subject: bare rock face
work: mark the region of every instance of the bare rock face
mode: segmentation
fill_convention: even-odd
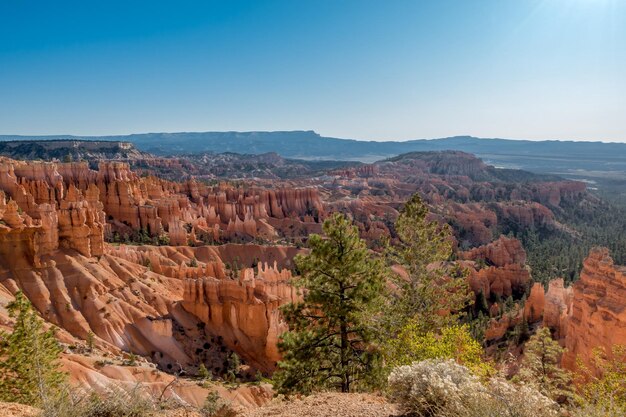
[[[626,345],[626,306],[624,300],[626,300],[626,268],[614,265],[607,249],[593,249],[585,263],[579,279],[572,287],[571,314],[567,322],[565,336],[565,346],[567,350],[563,358],[563,365],[573,370],[576,365],[577,358],[588,364],[594,348],[600,347],[610,351],[613,346]]]
[[[567,325],[568,319],[571,314],[572,298],[572,287],[564,287],[564,283],[563,279],[555,279],[550,282],[548,290],[545,296],[545,305],[543,313],[543,324],[551,329],[554,335],[557,340],[563,340],[567,330]]]
[[[72,185],[65,187],[62,176],[57,171],[56,164],[39,162],[29,163],[0,159],[0,204],[7,206],[2,215],[5,224],[13,229],[13,235],[28,231],[33,235],[26,247],[15,249],[13,254],[16,259],[22,257],[30,263],[38,266],[40,257],[50,253],[60,246],[73,249],[85,256],[101,256],[104,252],[104,233],[106,229],[105,216],[102,205],[98,200],[95,185],[87,186],[83,192]],[[5,202],[7,195],[10,200]]]
[[[96,182],[106,212],[114,229],[123,232],[144,230],[154,237],[167,232],[171,244],[184,245],[203,237],[212,242],[238,237],[251,239],[258,237],[272,240],[278,236],[278,232],[270,223],[272,219],[296,218],[303,222],[316,222],[324,212],[323,204],[316,189],[310,188],[248,189],[237,188],[224,184],[212,188],[192,180],[181,183],[170,182],[153,177],[141,178],[131,171],[128,164],[119,162],[101,162],[97,172],[73,164],[59,168],[66,183],[73,184],[80,189],[84,189],[91,183]]]
[[[489,244],[459,254],[460,258],[471,262],[465,264],[470,268],[469,284],[475,294],[483,293],[486,297],[492,296],[508,297],[516,293],[523,293],[531,280],[529,270],[525,267],[526,255],[519,241],[502,236],[497,240]]]
[[[76,250],[83,255],[88,257],[93,256],[100,256],[104,254],[104,231],[105,227],[104,218],[104,214],[98,200],[92,200],[91,204],[82,194],[77,188],[71,185],[65,198],[59,202],[58,218],[59,238],[70,247]]]
[[[459,253],[460,258],[468,260],[483,259],[489,265],[497,267],[502,267],[513,264],[525,264],[526,260],[526,254],[519,240],[502,236],[499,239],[486,245],[464,252]]]
[[[267,371],[272,371],[280,357],[277,347],[278,337],[288,328],[282,320],[278,308],[282,304],[297,300],[296,290],[288,284],[291,277],[290,271],[285,269],[279,270],[276,265],[259,264],[257,272],[250,268],[243,270],[237,279],[228,279],[216,277],[204,277],[184,280],[183,307],[206,324],[207,332],[220,336],[228,346],[257,368]]]
[[[524,310],[523,314],[526,321],[532,323],[539,321],[543,317],[546,303],[544,289],[542,283],[534,283],[531,289],[530,294],[526,301],[524,305]]]
[[[0,158],[0,190],[17,203],[18,207],[34,220],[40,220],[49,235],[37,238],[46,250],[55,250],[57,227],[61,245],[75,249],[88,257],[92,249],[97,256],[103,254],[101,235],[109,237],[112,231],[127,236],[141,231],[153,237],[168,235],[170,244],[179,245],[213,243],[240,239],[249,241],[258,238],[275,241],[280,235],[291,235],[296,230],[318,229],[325,210],[317,189],[308,187],[252,188],[237,188],[226,184],[210,187],[192,180],[181,183],[170,182],[153,177],[143,178],[131,171],[127,163],[116,161],[102,161],[97,171],[91,170],[86,162],[61,163],[25,162]]]

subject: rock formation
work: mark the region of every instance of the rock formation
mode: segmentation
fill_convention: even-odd
[[[278,308],[281,304],[295,301],[297,297],[294,288],[289,285],[291,274],[288,269],[279,270],[276,265],[259,264],[257,273],[251,268],[244,269],[236,279],[226,279],[222,277],[207,277],[184,279],[183,307],[206,324],[206,331],[222,337],[226,345],[237,352],[245,359],[256,367],[265,371],[272,371],[280,357],[277,347],[278,337],[288,328],[280,316]]]
[[[477,294],[481,293],[488,298],[498,297],[503,298],[524,293],[531,280],[530,273],[525,265],[526,259],[526,254],[519,241],[502,236],[497,240],[489,244],[459,254],[459,258],[470,261],[463,264],[470,269],[469,281],[471,289]]]
[[[186,245],[190,242],[210,243],[235,239],[251,240],[256,238],[274,240],[285,234],[290,235],[294,222],[306,229],[318,224],[324,213],[324,207],[315,188],[282,188],[274,189],[252,188],[236,188],[223,184],[211,188],[192,179],[181,184],[150,177],[141,178],[131,171],[127,163],[112,161],[101,162],[97,171],[91,170],[86,162],[70,163],[27,163],[0,158],[0,188],[24,211],[33,219],[39,219],[60,210],[62,239],[69,246],[88,256],[85,242],[89,240],[95,247],[96,255],[102,252],[101,245],[97,241],[101,232],[108,236],[113,232],[127,239],[143,231],[154,238],[167,233],[171,245]],[[41,206],[49,203],[53,208]],[[50,244],[55,240],[49,237]]]
[[[115,357],[132,352],[151,361],[164,371],[196,372],[200,362],[217,374],[225,371],[224,359],[230,350],[238,353],[249,367],[271,372],[280,357],[275,343],[286,327],[279,314],[280,305],[298,299],[289,282],[297,247],[311,233],[319,233],[326,213],[334,211],[349,213],[373,248],[384,238],[394,238],[392,224],[408,197],[418,191],[433,210],[432,219],[453,225],[460,263],[470,269],[469,282],[476,296],[482,293],[489,301],[492,318],[501,314],[502,299],[526,293],[532,283],[524,251],[518,240],[502,237],[492,242],[494,234],[527,227],[546,230],[560,228],[553,213],[561,204],[585,199],[585,185],[573,182],[545,181],[526,173],[502,173],[465,153],[437,153],[401,157],[378,163],[334,171],[297,181],[249,180],[246,184],[212,183],[187,176],[183,182],[136,174],[125,161],[101,161],[96,170],[86,162],[26,162],[0,158],[0,301],[21,289],[48,323],[59,326],[68,345],[78,343],[93,331],[99,350]],[[525,306],[494,321],[487,331],[487,339],[498,339],[523,319],[534,322],[544,321],[574,354],[588,355],[593,339],[604,345],[620,342],[622,314],[614,297],[621,292],[622,271],[596,252],[586,262],[580,283],[571,290],[555,281],[546,294],[538,283],[533,286]],[[161,373],[150,374],[107,366],[99,368],[92,362],[68,355],[66,364],[76,378],[91,386],[106,380],[133,381],[144,378],[159,389],[168,378]],[[194,161],[145,158],[133,162],[148,174],[152,165],[172,173],[193,169],[202,173]],[[11,325],[0,307],[0,327]],[[509,175],[521,175],[524,181],[510,180]],[[283,163],[272,156],[266,156],[272,164]],[[227,158],[218,166],[228,166]]]
[[[503,337],[507,330],[516,325],[523,319],[531,324],[539,323],[550,328],[554,336],[566,349],[562,359],[563,366],[572,370],[577,367],[577,361],[581,360],[586,366],[592,366],[592,357],[596,348],[600,348],[609,354],[614,346],[626,346],[626,306],[624,302],[626,298],[626,267],[615,266],[606,248],[594,248],[585,261],[579,280],[570,287],[566,288],[562,279],[556,279],[550,282],[547,293],[539,282],[534,284],[523,308],[512,314],[505,315],[498,320],[492,319],[486,333],[486,340],[494,340]]]
[[[205,228],[217,238],[224,233],[256,235],[261,232],[270,234],[274,229],[267,221],[299,220],[324,211],[314,189],[236,190],[223,184],[212,189],[190,181],[178,184],[151,178],[139,178],[122,162],[102,162],[98,171],[90,170],[86,163],[27,163],[3,159],[0,163],[0,289],[8,294],[22,290],[46,320],[68,332],[68,337],[83,339],[92,331],[100,347],[111,352],[132,352],[146,357],[167,371],[179,366],[185,369],[196,369],[199,350],[203,361],[215,369],[219,364],[222,346],[238,351],[249,363],[262,370],[271,370],[278,358],[276,343],[285,327],[279,316],[278,305],[294,299],[295,295],[289,285],[291,260],[298,250],[293,247],[246,245],[233,245],[190,247],[108,245],[103,239],[109,228],[169,232],[172,242],[185,245]],[[203,322],[205,331],[189,337]],[[183,327],[188,338],[180,337]]]
[[[567,350],[563,358],[563,365],[571,369],[575,367],[577,358],[588,364],[593,352],[594,348],[599,347],[610,353],[614,346],[626,346],[626,307],[624,301],[626,297],[626,268],[614,265],[607,249],[593,249],[585,263],[579,279],[572,287],[571,307],[565,328],[564,345]]]

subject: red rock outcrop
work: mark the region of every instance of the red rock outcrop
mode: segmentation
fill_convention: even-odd
[[[108,226],[169,231],[171,240],[184,246],[205,227],[219,237],[223,233],[257,235],[259,231],[270,234],[274,230],[266,220],[284,222],[320,214],[324,210],[314,189],[242,190],[222,185],[214,189],[190,181],[178,184],[152,178],[140,179],[122,163],[101,163],[99,171],[90,171],[85,163],[56,164],[50,163],[27,163],[3,159],[0,165],[0,286],[11,294],[21,289],[45,319],[65,330],[72,337],[83,339],[92,331],[100,346],[113,352],[128,351],[147,357],[167,370],[178,364],[186,369],[195,367],[198,352],[203,351],[203,360],[214,369],[220,358],[211,359],[209,352],[223,344],[239,352],[247,361],[261,369],[271,369],[278,358],[276,343],[285,326],[280,319],[278,306],[295,298],[295,292],[289,285],[291,260],[297,251],[295,247],[236,245],[191,247],[111,246],[103,241]],[[201,321],[205,323],[206,334],[200,332],[189,340],[179,338],[180,328],[197,329]],[[208,341],[210,348],[198,348]],[[258,264],[256,272],[249,268]]]
[[[469,279],[470,286],[476,295],[482,292],[486,297],[507,297],[525,292],[531,280],[529,271],[525,265],[526,255],[519,241],[502,236],[497,240],[491,243],[466,252],[459,253],[459,258],[473,262],[464,262],[464,265],[469,267],[470,272]]]
[[[566,349],[562,359],[563,367],[574,370],[577,366],[577,361],[581,360],[586,366],[591,366],[594,349],[601,348],[608,352],[615,346],[626,346],[626,271],[626,267],[615,266],[606,248],[597,248],[592,250],[585,261],[579,280],[570,287],[566,288],[562,279],[556,279],[550,282],[548,291],[544,292],[543,286],[538,283],[534,284],[523,309],[516,314],[505,315],[499,320],[492,320],[486,334],[486,339],[491,340],[503,337],[507,330],[518,323],[522,318],[531,323],[541,322],[552,330],[554,336]]]
[[[221,336],[227,345],[256,367],[266,371],[272,371],[280,357],[277,347],[278,337],[288,328],[282,320],[278,308],[282,304],[295,301],[297,297],[295,289],[289,285],[291,274],[289,270],[279,270],[276,265],[270,267],[266,264],[259,264],[256,276],[254,269],[244,269],[236,280],[216,277],[206,277],[184,280],[183,307],[206,324],[207,332]]]
[[[530,294],[526,301],[524,305],[523,317],[527,322],[532,323],[536,322],[542,319],[543,317],[546,304],[545,295],[544,289],[542,283],[535,283],[531,288]]]
[[[572,286],[571,313],[567,321],[565,333],[565,346],[567,350],[563,357],[563,365],[571,369],[575,368],[577,358],[589,366],[594,348],[599,347],[604,349],[609,353],[614,346],[626,345],[626,278],[626,268],[615,265],[606,248],[592,250],[585,262],[579,280]]]
[[[501,267],[512,264],[526,264],[526,253],[519,240],[502,236],[492,243],[458,254],[461,259],[471,260],[482,259],[490,266]]]
[[[571,314],[572,298],[572,287],[565,288],[563,278],[550,281],[548,290],[545,296],[545,305],[543,313],[543,324],[551,329],[554,335],[557,340],[563,340],[567,330],[567,325],[568,319]]]
[[[251,240],[255,238],[273,240],[292,232],[294,221],[306,229],[319,223],[325,211],[317,189],[297,187],[259,188],[237,188],[224,184],[210,187],[192,180],[181,183],[170,182],[153,177],[141,178],[131,171],[127,163],[112,161],[101,162],[97,171],[91,170],[86,162],[70,163],[27,163],[1,158],[0,163],[0,190],[4,190],[31,218],[39,219],[53,210],[38,207],[43,204],[49,204],[57,210],[72,211],[63,213],[61,222],[63,240],[83,254],[87,253],[84,241],[89,240],[96,246],[96,254],[102,251],[96,240],[101,228],[105,236],[115,231],[123,236],[129,236],[142,230],[155,237],[168,233],[171,245],[187,245],[190,241],[199,244],[235,239]],[[72,227],[74,235],[69,237],[68,227]]]
[[[35,204],[30,209],[36,214],[46,213],[35,220],[20,209],[14,200],[6,201],[4,193],[0,192],[0,285],[11,293],[22,290],[45,319],[65,330],[74,337],[85,339],[91,331],[106,349],[130,351],[148,357],[166,369],[178,363],[185,367],[193,366],[194,347],[176,338],[174,321],[196,329],[198,321],[181,308],[182,302],[191,311],[199,311],[201,305],[214,312],[227,306],[224,315],[228,324],[221,326],[207,326],[207,333],[220,337],[235,349],[243,349],[242,356],[263,369],[269,369],[277,358],[276,342],[284,327],[279,318],[278,305],[293,299],[291,287],[287,283],[291,273],[285,269],[279,271],[279,267],[289,266],[297,250],[292,247],[244,245],[207,246],[194,248],[109,246],[103,242],[103,214],[93,188],[87,188],[86,197],[71,183],[54,211],[48,203]],[[193,281],[215,281],[204,284],[219,296],[203,300],[198,307],[184,297],[184,289]],[[251,269],[244,269],[239,280],[227,278],[237,269],[258,263],[261,258],[275,263],[272,268],[260,263],[256,277]],[[229,316],[231,307],[238,310],[233,316]],[[206,336],[198,335],[196,339],[204,340]]]

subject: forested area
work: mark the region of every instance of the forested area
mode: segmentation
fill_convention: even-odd
[[[626,202],[616,195],[604,193],[599,195],[600,199],[596,202],[580,201],[569,203],[562,203],[561,210],[555,210],[556,219],[563,225],[563,229],[550,231],[529,229],[520,230],[512,234],[521,240],[528,255],[528,263],[532,269],[532,275],[535,280],[546,284],[552,279],[560,277],[564,278],[566,284],[578,279],[582,267],[582,263],[592,247],[597,246],[608,247],[616,264],[626,264]]]

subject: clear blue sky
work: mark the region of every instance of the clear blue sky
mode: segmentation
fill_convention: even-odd
[[[486,137],[626,141],[626,1],[622,0],[352,0],[218,1],[52,1],[0,0],[0,134],[116,134],[169,131],[313,129],[327,136],[383,140],[440,137],[465,134]]]

